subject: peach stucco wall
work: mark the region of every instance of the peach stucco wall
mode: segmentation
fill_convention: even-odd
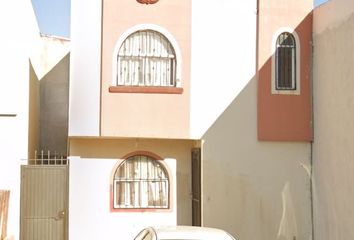
[[[258,140],[291,141],[308,141],[312,140],[311,88],[311,77],[312,25],[312,10],[313,4],[311,0],[291,0],[287,1],[271,0],[259,1],[258,40],[258,59],[257,63],[258,85]],[[273,36],[282,28],[289,28],[293,29],[299,37],[300,45],[300,95],[293,94],[289,95],[283,94],[272,94],[271,90],[272,72],[272,53]]]
[[[190,85],[189,81],[190,71],[190,46],[191,4],[190,0],[182,0],[159,1],[158,3],[151,5],[140,4],[136,1],[128,0],[112,1],[114,0],[103,0],[102,41],[102,59],[101,63],[102,69],[101,79],[102,83],[101,92],[101,136],[147,137],[172,138],[189,138],[189,113]],[[161,27],[169,32],[175,39],[180,49],[182,62],[181,86],[183,89],[183,94],[155,94],[133,93],[110,93],[109,88],[112,84],[112,58],[115,46],[121,35],[133,27],[142,24],[150,24]]]

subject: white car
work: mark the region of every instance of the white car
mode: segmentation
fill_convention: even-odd
[[[163,226],[159,227],[149,227],[142,230],[133,240],[237,240],[235,238],[225,231],[220,229],[214,228],[201,227],[189,226]]]

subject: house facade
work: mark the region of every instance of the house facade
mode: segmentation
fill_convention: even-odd
[[[70,185],[69,204],[69,239],[91,239],[103,238],[112,239],[119,233],[120,239],[130,239],[142,226],[163,224],[198,225],[220,227],[244,239],[268,238],[273,239],[308,239],[312,236],[311,213],[311,152],[312,130],[311,81],[312,1],[288,1],[279,5],[279,1],[166,1],[160,0],[155,3],[129,0],[116,1],[106,0],[84,1],[72,1],[72,13],[69,126]]]

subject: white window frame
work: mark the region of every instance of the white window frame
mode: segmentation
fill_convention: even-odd
[[[283,27],[279,29],[278,29],[273,36],[272,41],[272,60],[271,93],[273,94],[277,94],[296,95],[300,95],[301,91],[300,92],[301,87],[300,82],[301,77],[300,74],[301,73],[300,68],[301,63],[300,58],[300,52],[301,50],[300,41],[299,37],[297,33],[293,28],[287,27]],[[284,32],[288,32],[292,34],[295,40],[295,69],[293,70],[295,75],[295,83],[296,89],[292,90],[288,89],[277,89],[276,86],[276,80],[277,82],[276,75],[276,59],[277,41],[278,37]]]
[[[120,36],[115,45],[112,58],[112,86],[117,86],[117,75],[118,73],[117,58],[120,48],[125,40],[132,34],[138,31],[143,30],[150,30],[158,32],[165,36],[172,46],[174,50],[175,54],[175,81],[175,87],[180,88],[182,87],[181,81],[181,77],[182,71],[181,72],[182,60],[180,48],[176,40],[170,32],[163,28],[157,25],[151,24],[140,24],[132,27],[127,30]]]

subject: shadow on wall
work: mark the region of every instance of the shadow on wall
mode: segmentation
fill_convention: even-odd
[[[30,91],[30,118],[29,123],[30,127],[29,134],[30,141],[29,145],[29,157],[33,159],[35,149],[38,153],[43,150],[46,156],[50,150],[50,154],[56,154],[60,156],[67,156],[68,122],[69,94],[69,77],[70,55],[69,53],[64,57],[44,76],[39,81],[36,76],[31,66]]]
[[[264,87],[267,104],[273,104],[277,106],[288,104],[286,112],[292,116],[293,104],[300,105],[311,99],[300,100],[293,96],[277,96],[273,99],[271,93],[271,55],[257,73],[264,74],[262,79],[258,79],[255,75],[201,138],[205,141],[202,148],[203,197],[202,201],[203,225],[222,228],[237,236],[241,239],[310,239],[312,235],[311,200],[310,177],[308,171],[311,165],[311,145],[309,141],[258,141],[257,122],[259,102],[258,87]],[[309,14],[296,30],[300,31],[312,18],[312,14]],[[306,84],[310,84],[310,76],[301,75],[302,87]],[[273,110],[281,120],[283,112],[273,106]],[[311,113],[310,109],[301,120],[307,122]],[[311,91],[303,88],[300,90],[309,98]],[[304,64],[300,67],[310,71],[311,65]],[[308,44],[307,48],[311,51],[311,41],[301,45]],[[276,101],[287,97],[283,102]],[[265,82],[259,84],[260,80]]]
[[[308,235],[304,240],[311,236],[311,210],[310,179],[303,166],[310,166],[310,144],[305,142],[261,142],[257,140],[257,82],[255,76],[218,119],[203,137],[204,142],[203,149],[203,221],[204,225],[222,228],[243,239],[291,239],[295,236]]]

